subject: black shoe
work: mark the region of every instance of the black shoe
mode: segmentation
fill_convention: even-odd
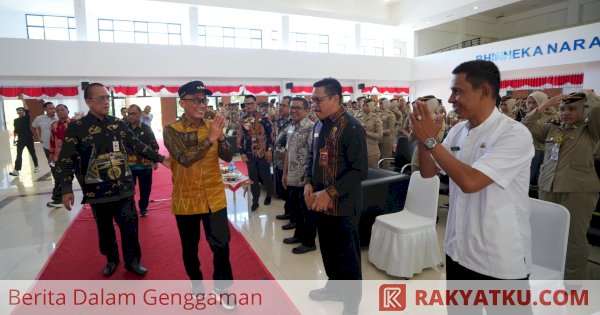
[[[271,196],[267,196],[264,200],[264,205],[270,205],[271,203]]]
[[[135,264],[127,265],[126,264],[126,269],[137,274],[142,276],[146,275],[148,271],[147,268],[146,268],[138,263],[133,263]]]
[[[104,267],[103,271],[103,275],[107,277],[111,276],[112,275],[116,272],[117,267],[119,263],[119,260],[118,260],[114,262],[108,262],[106,266]]]
[[[295,229],[296,227],[296,223],[291,223],[290,221],[290,223],[283,225],[282,228],[284,230],[288,230]]]
[[[251,206],[251,211],[255,211],[259,206],[258,202],[253,202]]]
[[[283,243],[288,244],[290,244],[301,243],[300,239],[299,239],[295,237],[289,237],[284,239],[283,238]]]
[[[148,216],[148,211],[146,210],[142,210],[141,212],[140,210],[140,215],[141,217],[145,217]]]
[[[322,289],[317,289],[309,291],[309,297],[311,300],[320,301],[330,300],[333,301],[342,301],[342,297],[338,295],[333,293],[329,290],[326,288],[320,288]]]
[[[286,220],[290,219],[291,215],[287,214],[280,214],[282,215],[278,215],[277,214],[276,219],[281,220]]]
[[[292,253],[297,254],[303,254],[312,251],[316,250],[316,246],[308,247],[310,246],[301,245],[297,247],[292,249]]]

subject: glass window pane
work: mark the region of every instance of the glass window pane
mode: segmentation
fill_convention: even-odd
[[[251,38],[257,39],[261,39],[262,37],[262,31],[260,30],[251,30]]]
[[[118,31],[114,31],[114,42],[121,43],[134,43],[135,41],[134,37],[134,33],[132,32]]]
[[[69,17],[68,20],[68,24],[69,28],[76,28],[76,19],[71,17]]]
[[[375,55],[378,56],[383,56],[383,48],[381,48],[377,47],[376,49],[375,47]]]
[[[32,15],[27,15],[26,17],[27,25],[30,26],[42,26],[44,25],[43,18],[42,16]]]
[[[33,39],[44,39],[44,29],[41,27],[28,27],[28,38]]]
[[[147,32],[148,30],[148,23],[146,22],[135,22],[134,26],[134,30],[137,32]]]
[[[206,46],[206,36],[199,36],[199,45],[202,46]]]
[[[101,30],[112,30],[113,28],[112,20],[107,20],[99,19],[98,22],[98,28]]]
[[[168,44],[168,36],[167,34],[155,33],[150,33],[149,36],[149,43],[152,44]]]
[[[68,21],[66,17],[44,16],[44,23],[45,27],[55,27],[68,28]]]
[[[223,37],[219,36],[207,36],[206,45],[206,46],[219,47],[223,47]]]
[[[319,52],[324,53],[329,53],[329,45],[327,44],[319,44],[320,46]]]
[[[289,41],[290,43],[294,43],[297,41],[297,37],[296,35],[298,34],[291,32],[289,34]]]
[[[167,24],[161,23],[148,23],[148,31],[152,33],[168,33]],[[166,39],[167,37],[165,36],[164,38]]]
[[[306,41],[306,34],[304,33],[296,33],[296,40],[299,41]]]
[[[326,35],[320,35],[319,37],[319,41],[321,44],[328,43],[329,43],[329,37]]]
[[[262,40],[258,39],[252,39],[251,42],[251,48],[260,49],[262,48]]]
[[[223,38],[223,47],[235,48],[234,47],[236,42],[234,38],[230,37],[227,37]]]
[[[113,31],[99,31],[99,41],[102,42],[113,42]]]
[[[241,48],[251,48],[251,42],[249,38],[236,38],[236,47]]]
[[[223,36],[223,31],[222,27],[207,26],[206,31],[206,35],[211,36],[219,36],[219,37]]]
[[[177,34],[169,34],[169,44],[172,45],[181,45],[181,35]]]
[[[181,28],[180,24],[168,24],[168,32],[172,34],[180,34],[181,32]]]
[[[77,33],[75,29],[69,29],[69,36],[70,36],[69,40],[74,41],[78,40],[77,39]]]
[[[223,36],[228,37],[235,37],[236,29],[234,28],[224,27],[223,30]]]
[[[115,20],[113,26],[114,24],[114,30],[117,31],[132,31],[134,30],[133,23],[132,21],[125,21]]]
[[[148,44],[149,42],[148,33],[142,32],[136,32],[135,35],[135,43],[144,44]]]
[[[236,29],[235,36],[238,38],[250,38],[250,30],[248,29]]]
[[[199,25],[198,28],[198,34],[201,35],[206,35],[206,26]]]
[[[45,28],[45,38],[48,40],[69,40],[69,36],[68,29],[66,28]]]
[[[296,50],[301,51],[306,51],[306,43],[298,42],[297,42],[296,46]]]

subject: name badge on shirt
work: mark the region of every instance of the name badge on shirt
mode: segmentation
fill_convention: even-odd
[[[552,148],[551,151],[551,159],[557,161],[558,161],[560,146],[560,144],[556,143],[555,143]]]
[[[288,130],[288,134],[292,134],[294,131],[294,127],[290,127]]]
[[[319,136],[319,133],[314,133],[313,137],[316,138],[320,137]]]
[[[322,148],[321,150],[320,148],[319,162],[319,166],[324,167],[328,165],[328,151],[326,148]]]
[[[119,142],[117,141],[113,141],[113,152],[117,152],[120,151],[119,146]]]

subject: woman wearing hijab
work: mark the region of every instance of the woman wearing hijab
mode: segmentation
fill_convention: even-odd
[[[363,109],[363,115],[358,117],[365,129],[367,140],[368,162],[368,166],[371,168],[378,168],[378,162],[380,158],[380,151],[378,143],[383,137],[383,133],[382,122],[378,115],[375,112],[375,102],[371,99],[365,99],[362,109]]]
[[[542,141],[538,141],[534,139],[535,154],[531,164],[530,173],[530,196],[537,197],[539,171],[544,159],[544,149],[545,143]],[[548,100],[548,96],[544,93],[540,91],[535,91],[529,95],[526,102],[528,111],[530,113]],[[540,117],[535,121],[538,123],[543,124],[558,120],[558,115],[556,109],[553,107],[549,107],[541,113],[540,111]]]
[[[571,215],[565,272],[565,280],[579,280],[586,279],[587,273],[586,269],[589,250],[589,245],[586,236],[589,226],[591,217],[597,203],[600,190],[600,181],[594,169],[594,162],[593,155],[597,148],[600,140],[600,99],[591,90],[567,95],[559,95],[550,99],[526,116],[523,123],[531,132],[535,141],[545,142],[545,149],[544,162],[541,169],[538,182],[540,199],[565,206],[569,211]],[[538,122],[542,114],[550,107],[557,108],[561,123],[547,123],[543,124]]]
[[[513,110],[515,105],[516,100],[510,96],[509,95],[502,97],[500,100],[500,104],[499,108],[502,114],[504,114],[514,119],[515,117]]]

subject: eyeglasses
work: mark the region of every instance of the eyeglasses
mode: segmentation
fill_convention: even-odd
[[[136,112],[128,112],[127,115],[132,116],[138,115],[138,113]]]
[[[17,114],[18,113],[26,112],[24,110],[17,110]]]
[[[94,100],[102,102],[106,102],[109,101],[110,97],[111,96],[99,96],[101,97],[91,98],[87,98],[90,100]]]
[[[290,109],[290,111],[300,111],[306,109],[302,106],[291,106]]]
[[[188,101],[192,102],[196,105],[200,105],[204,104],[204,105],[208,103],[208,99],[204,98],[202,99],[198,98],[182,99],[184,98],[180,99],[184,101]]]
[[[311,103],[315,103],[317,104],[324,100],[323,99],[334,96],[335,95],[325,95],[327,96],[316,97],[312,97],[311,99]]]
[[[246,106],[251,105],[256,105],[256,102],[246,102],[245,104]]]

